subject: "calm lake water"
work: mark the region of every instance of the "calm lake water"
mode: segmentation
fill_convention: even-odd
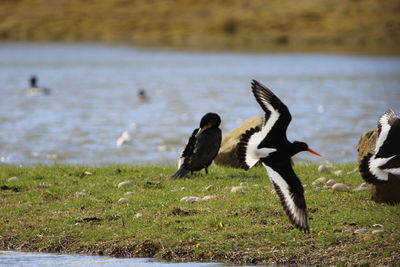
[[[306,141],[311,147],[325,156],[321,160],[305,152],[299,155],[300,159],[332,163],[352,162],[356,160],[356,145],[361,132],[374,127],[379,116],[389,108],[400,111],[400,58],[325,54],[209,53],[162,51],[131,47],[84,44],[7,44],[0,44],[0,164],[83,164],[87,165],[120,164],[144,165],[157,164],[174,164],[191,131],[197,126],[203,114],[210,111],[219,113],[222,118],[222,129],[224,134],[236,127],[244,120],[262,113],[250,90],[251,79],[257,79],[271,88],[289,106],[293,119],[288,132],[289,139]],[[35,96],[27,95],[28,79],[33,74],[38,76],[38,85],[52,89],[51,95]],[[131,132],[132,141],[118,148],[115,141],[125,131]],[[140,88],[145,89],[150,98],[149,102],[137,103],[137,93]]]
[[[143,267],[199,267],[223,267],[227,265],[216,263],[173,263],[159,262],[151,258],[118,258],[94,256],[74,255],[59,254],[39,253],[14,252],[10,251],[0,251],[0,267],[9,267],[13,266],[18,267],[51,267],[55,266],[62,267],[76,266],[83,267],[108,267],[112,266],[125,267],[130,267],[134,266]],[[229,265],[229,267],[233,267],[233,265]]]

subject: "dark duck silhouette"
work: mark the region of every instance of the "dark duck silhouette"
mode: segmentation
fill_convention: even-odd
[[[42,87],[38,87],[37,84],[37,77],[35,76],[31,76],[29,80],[30,82],[30,87],[27,92],[27,94],[32,96],[39,95],[49,95],[51,92],[52,91],[48,88]]]
[[[208,173],[208,169],[218,152],[221,144],[222,134],[219,126],[221,122],[221,119],[219,115],[215,113],[207,113],[202,118],[200,122],[200,127],[195,129],[192,133],[185,148],[180,155],[177,172],[170,177],[173,178],[179,178],[183,177],[189,173],[193,173],[195,171],[199,171],[204,168],[207,175]]]
[[[310,149],[306,143],[297,141],[291,142],[287,139],[286,132],[291,119],[291,115],[286,105],[271,91],[259,82],[253,80],[252,85],[252,91],[257,101],[265,113],[265,118],[262,127],[251,128],[242,135],[236,151],[238,159],[243,169],[247,170],[252,167],[260,160],[266,169],[272,183],[284,209],[291,222],[299,229],[307,233],[309,232],[309,225],[306,204],[304,197],[304,189],[291,164],[291,157],[302,151],[308,151],[319,156],[320,154]]]
[[[376,142],[374,154],[370,153],[363,157],[360,164],[359,169],[363,179],[367,182],[377,185],[387,183],[389,174],[400,175],[400,117],[391,110],[389,110],[381,116],[378,121],[378,136]]]
[[[150,98],[144,89],[140,89],[138,92],[136,102],[138,103],[142,103],[149,102],[150,100]]]

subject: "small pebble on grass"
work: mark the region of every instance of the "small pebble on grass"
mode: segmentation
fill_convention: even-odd
[[[333,185],[332,188],[333,191],[338,191],[345,192],[349,191],[349,186],[345,184],[341,183],[337,183]]]
[[[128,203],[129,201],[129,199],[125,198],[121,198],[117,201],[120,203]]]
[[[141,213],[137,213],[132,217],[135,219],[142,217],[144,215]]]
[[[332,187],[335,183],[336,185],[336,181],[333,179],[329,179],[326,183],[326,185]]]
[[[130,195],[135,195],[136,193],[132,191],[129,191],[125,193],[123,194],[127,196]]]
[[[179,200],[182,202],[189,202],[193,203],[194,202],[198,202],[202,201],[202,198],[193,196],[186,196],[188,197],[184,197]]]
[[[244,186],[233,186],[230,191],[232,193],[243,191],[248,187]]]
[[[75,195],[77,198],[85,197],[86,195],[86,193],[84,192],[76,192]]]
[[[7,180],[10,182],[16,182],[20,180],[16,177],[11,177]]]
[[[325,165],[320,165],[318,168],[318,172],[323,173],[328,173],[330,172],[329,168]]]
[[[209,191],[215,188],[214,187],[213,185],[209,185],[203,189],[205,190],[203,191]]]
[[[339,176],[340,176],[344,173],[343,172],[342,170],[336,170],[335,172],[334,170],[334,175]]]
[[[118,185],[118,188],[130,186],[132,185],[132,182],[130,181],[122,181],[124,182],[120,182]]]
[[[362,229],[356,229],[354,232],[355,234],[366,233],[368,230],[364,228],[360,228]]]
[[[217,198],[217,196],[215,195],[209,195],[205,196],[201,199],[204,201],[213,200]]]
[[[312,182],[312,185],[317,186],[323,184],[325,184],[327,182],[327,178],[325,177],[320,177],[318,178]]]

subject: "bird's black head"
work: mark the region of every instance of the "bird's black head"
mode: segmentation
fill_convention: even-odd
[[[141,97],[145,97],[146,95],[146,93],[144,89],[140,89],[138,92],[138,95]]]
[[[204,130],[204,129],[214,127],[219,127],[220,123],[221,123],[221,119],[219,115],[215,113],[206,113],[202,118],[200,122],[200,128]]]
[[[316,152],[308,147],[307,143],[303,142],[295,141],[293,142],[292,151],[292,155],[294,155],[298,153],[303,151],[307,151],[314,154],[318,156],[323,156],[317,152]]]
[[[37,80],[36,76],[31,76],[30,79],[30,83],[31,87],[36,87],[36,84]]]

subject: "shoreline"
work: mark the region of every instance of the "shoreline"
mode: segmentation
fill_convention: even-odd
[[[28,44],[37,45],[78,45],[101,46],[111,46],[133,48],[144,50],[182,52],[205,53],[224,53],[239,54],[243,53],[254,54],[321,54],[338,55],[361,56],[394,57],[400,57],[400,50],[392,49],[384,50],[376,48],[368,49],[347,48],[335,47],[294,47],[288,48],[277,46],[261,46],[249,47],[243,46],[226,48],[226,47],[215,45],[206,46],[174,45],[172,44],[168,45],[160,43],[155,44],[151,43],[109,42],[77,40],[73,41],[63,40],[56,41],[48,40],[3,40],[0,44],[13,44],[24,45]]]
[[[353,189],[363,182],[358,173],[354,172],[355,164],[334,165],[331,172],[327,174],[318,173],[316,164],[297,164],[295,168],[305,187],[311,226],[311,234],[303,234],[291,225],[282,209],[263,168],[257,167],[247,172],[237,169],[212,166],[209,175],[196,174],[186,179],[168,180],[168,176],[175,170],[175,166],[148,166],[142,167],[124,166],[97,167],[56,165],[27,167],[9,166],[0,166],[0,200],[2,207],[0,214],[0,250],[13,250],[34,252],[67,253],[118,257],[154,257],[161,261],[184,262],[217,262],[241,264],[295,264],[320,265],[333,264],[337,265],[356,264],[393,264],[400,261],[400,228],[398,224],[400,213],[398,207],[378,204],[371,201],[369,191],[334,192],[328,189],[313,187],[312,182],[321,176],[348,184]],[[216,196],[207,201],[193,202],[180,201],[186,196]],[[384,232],[374,234],[375,224],[382,224]],[[239,185],[244,187],[234,194],[229,189]],[[337,170],[343,170],[340,176],[333,173]],[[18,177],[13,181],[9,181],[10,177]],[[360,233],[355,232],[359,229],[366,229]],[[130,181],[125,186],[120,183]]]

